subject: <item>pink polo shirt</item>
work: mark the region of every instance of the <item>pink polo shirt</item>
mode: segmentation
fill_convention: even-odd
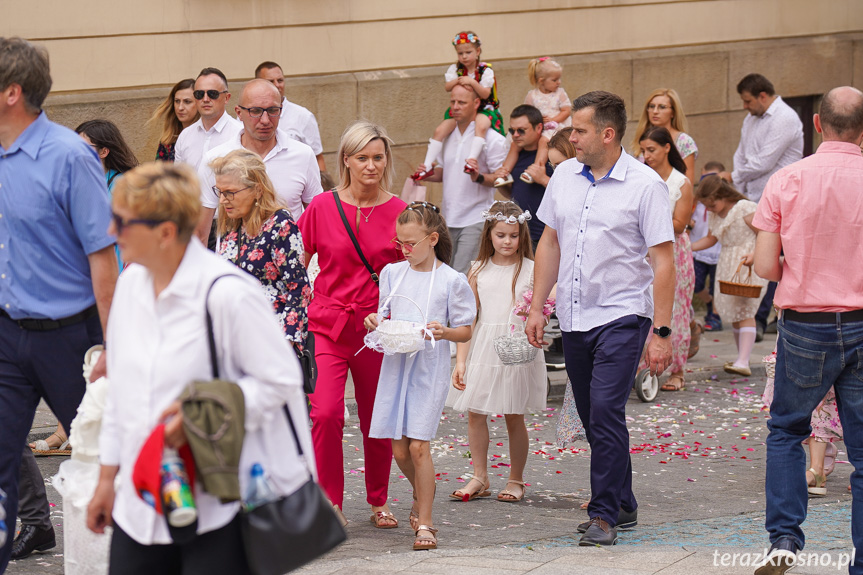
[[[824,141],[815,154],[783,168],[771,177],[766,186],[753,220],[753,226],[768,232],[779,233],[784,254],[782,278],[777,287],[774,302],[778,308],[807,312],[839,312],[863,309],[863,192],[863,156],[859,147],[850,143]]]

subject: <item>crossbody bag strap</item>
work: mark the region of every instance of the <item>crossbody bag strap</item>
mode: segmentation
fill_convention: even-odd
[[[219,379],[219,375],[218,358],[214,333],[212,316],[209,311],[208,302],[210,294],[216,282],[223,278],[232,276],[235,274],[225,274],[215,278],[211,283],[207,291],[205,298],[205,314],[209,349],[210,353],[211,369],[213,379]]]
[[[341,219],[353,245],[362,262],[370,274],[372,279],[377,286],[379,283],[379,277],[364,255],[345,214],[338,192],[334,190],[333,194]]]

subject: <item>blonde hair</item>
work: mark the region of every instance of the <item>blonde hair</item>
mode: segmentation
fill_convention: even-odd
[[[648,118],[647,107],[654,98],[658,96],[664,96],[669,98],[672,110],[671,127],[678,132],[688,132],[688,124],[678,93],[673,89],[660,88],[653,91],[649,96],[644,104],[641,116],[639,120],[632,143],[632,148],[633,155],[638,156],[640,153],[640,143],[642,135],[651,127]]]
[[[381,140],[384,145],[387,163],[379,185],[380,189],[385,192],[389,192],[394,178],[395,168],[391,149],[394,144],[383,127],[365,120],[358,120],[347,127],[342,135],[338,152],[340,181],[339,186],[340,191],[349,188],[351,184],[350,172],[346,164],[345,159],[359,152],[374,140]]]
[[[125,173],[122,178],[117,179],[113,192],[113,206],[129,209],[138,218],[175,223],[177,227],[177,236],[180,243],[188,243],[197,225],[201,209],[200,198],[200,187],[194,169],[187,165],[161,162],[150,162],[141,165]]]
[[[161,126],[161,132],[159,138],[160,143],[167,145],[174,144],[183,128],[182,124],[176,115],[174,107],[174,100],[177,92],[186,89],[194,90],[195,79],[188,78],[181,81],[174,85],[166,99],[160,104],[147,123],[153,123]],[[199,118],[199,113],[196,108],[194,122]]]
[[[538,87],[539,81],[542,79],[547,77],[551,70],[562,70],[562,66],[553,59],[549,57],[531,59],[528,66],[528,75],[530,83],[534,88]]]
[[[223,176],[233,176],[239,181],[242,187],[252,187],[260,195],[251,209],[250,215],[246,219],[246,233],[250,236],[256,236],[260,231],[262,224],[276,211],[280,209],[286,209],[274,191],[273,185],[266,171],[266,166],[258,155],[243,148],[232,151],[222,157],[214,159],[209,165],[216,177]],[[220,201],[218,209],[217,232],[220,237],[225,235],[228,231],[237,229],[244,224],[243,220],[229,217]]]
[[[491,259],[495,252],[491,235],[494,228],[500,221],[496,219],[486,219],[481,234],[478,255],[469,273],[469,280],[474,283],[478,275]],[[512,288],[512,301],[514,305],[516,296],[515,292],[517,281],[522,269],[524,259],[534,260],[533,244],[531,240],[529,227],[526,221],[519,224],[519,243],[517,251],[518,261],[513,273]],[[523,210],[514,201],[495,201],[487,211],[493,215],[500,213],[505,217],[513,216],[517,217],[523,214]]]
[[[574,158],[576,155],[576,150],[575,146],[569,139],[575,128],[569,127],[564,127],[552,136],[548,144],[549,149],[555,149],[558,151],[568,159]]]

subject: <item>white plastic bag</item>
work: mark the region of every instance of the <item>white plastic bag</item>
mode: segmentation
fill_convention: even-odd
[[[108,571],[111,527],[106,528],[105,534],[96,534],[86,527],[87,507],[98,483],[100,467],[98,463],[70,459],[62,463],[52,481],[53,487],[63,496],[64,530],[64,555],[66,575],[106,575]]]

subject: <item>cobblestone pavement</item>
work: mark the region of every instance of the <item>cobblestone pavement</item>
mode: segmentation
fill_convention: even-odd
[[[439,479],[433,520],[439,529],[439,551],[411,552],[413,537],[407,521],[411,498],[410,486],[393,463],[390,492],[392,510],[401,522],[399,529],[380,531],[371,526],[365,496],[361,437],[355,415],[348,420],[344,440],[346,479],[345,513],[349,520],[347,543],[302,571],[313,574],[390,572],[445,573],[468,568],[471,573],[538,574],[567,573],[752,573],[753,553],[762,553],[767,541],[764,529],[764,463],[767,413],[760,408],[764,377],[731,379],[708,366],[720,363],[731,334],[702,342],[701,360],[692,362],[686,391],[675,393],[661,392],[653,403],[641,403],[633,392],[628,407],[635,491],[639,501],[639,526],[620,535],[619,545],[612,549],[579,549],[575,526],[587,518],[579,506],[589,498],[589,450],[583,441],[562,449],[555,445],[555,416],[561,403],[551,401],[546,411],[527,416],[531,447],[526,472],[527,496],[521,504],[505,504],[490,498],[465,503],[449,499],[447,495],[465,483],[463,476],[471,471],[466,416],[446,410],[431,449]],[[826,551],[833,554],[814,558],[823,562],[839,560],[839,553],[851,553],[849,474],[843,443],[839,445],[838,465],[828,481],[828,497],[810,501],[806,551]],[[491,440],[490,455],[493,493],[504,488],[508,471],[507,440],[503,417],[490,417]],[[62,573],[62,544],[53,551],[11,564],[7,573]],[[796,567],[791,573],[847,573],[834,565]],[[49,488],[59,540],[62,532],[62,506],[55,491]],[[47,478],[54,474],[60,459],[46,457],[39,461]],[[722,553],[745,553],[734,558],[735,566],[724,568]],[[550,375],[557,388],[565,376],[559,371]],[[753,357],[773,347],[765,341]]]

